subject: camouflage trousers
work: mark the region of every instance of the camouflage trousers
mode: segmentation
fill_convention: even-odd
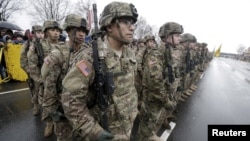
[[[190,77],[190,81],[189,86],[191,86],[191,85],[196,83],[196,82],[199,78],[201,72],[198,70],[198,67],[195,67],[194,70],[191,71]]]
[[[40,87],[39,83],[34,82],[34,88],[30,91],[32,91],[32,99],[31,100],[34,105],[38,105],[39,104],[40,106],[39,99],[39,85]]]
[[[44,88],[42,84],[39,84],[38,100],[40,106],[41,104],[42,106],[43,100]]]
[[[164,115],[166,115],[165,110],[162,106],[163,106],[158,103],[146,102],[144,102],[145,106],[145,107],[141,109],[140,117],[140,121],[138,133],[138,141],[149,141],[149,138],[153,136],[155,132],[156,133],[159,130],[163,123],[164,119]]]
[[[182,76],[182,78],[180,82],[180,84],[184,90],[184,91],[188,89],[190,85],[191,82],[190,73],[186,73],[186,74]]]
[[[197,82],[199,80],[202,73],[198,70],[198,66],[196,67],[195,80]]]
[[[177,91],[178,86],[180,86],[180,81],[181,79],[180,78],[176,78],[174,82],[172,83],[167,83],[167,88],[166,86],[167,92],[171,101],[176,101],[177,103],[180,96],[179,92],[178,94]]]

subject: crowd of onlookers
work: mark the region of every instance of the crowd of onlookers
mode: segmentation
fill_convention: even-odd
[[[4,47],[8,44],[7,43],[19,44],[23,44],[27,38],[26,39],[23,33],[19,31],[15,31],[8,29],[0,29],[0,48]],[[3,79],[7,78],[6,66],[4,56],[5,55],[1,54],[0,63],[0,71],[1,79]]]
[[[23,44],[25,41],[25,37],[23,33],[19,31],[15,31],[8,29],[0,29],[0,46],[2,47],[6,45],[8,43]]]

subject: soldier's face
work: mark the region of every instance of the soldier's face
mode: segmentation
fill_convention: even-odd
[[[41,31],[36,31],[35,34],[36,34],[36,38],[43,39],[44,37],[44,33]]]
[[[190,42],[190,48],[191,48],[195,49],[196,45],[196,43]]]
[[[52,40],[58,40],[60,35],[60,30],[57,28],[52,28],[47,30],[48,35],[48,39],[49,38]]]
[[[115,23],[111,24],[110,28],[108,28],[109,33],[113,35],[111,36],[115,36],[119,38],[125,42],[130,43],[128,42],[132,42],[133,38],[134,31],[136,26],[133,20],[131,19],[133,18],[122,18],[118,20],[118,23]]]
[[[70,30],[69,38],[70,40],[74,40],[75,43],[80,44],[84,42],[86,35],[86,30],[83,28],[75,28],[76,32],[74,33],[74,31],[75,30]],[[74,36],[74,35],[75,33],[75,37]],[[74,39],[72,38],[76,38]]]
[[[147,42],[147,46],[151,48],[153,47],[155,43],[154,40],[148,40]]]
[[[167,37],[167,42],[173,45],[177,45],[180,44],[181,37],[180,34],[176,33],[175,34],[171,34],[171,35]]]

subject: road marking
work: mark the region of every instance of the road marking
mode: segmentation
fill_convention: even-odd
[[[202,79],[204,75],[204,73],[202,73],[200,77],[200,79]]]
[[[22,88],[24,89],[13,90],[11,91],[1,92],[0,95],[11,93],[15,93],[16,92],[29,90],[29,88]]]
[[[170,122],[171,130],[167,130],[167,129],[163,132],[160,138],[164,140],[165,141],[167,141],[168,138],[175,127],[176,123],[172,122]]]

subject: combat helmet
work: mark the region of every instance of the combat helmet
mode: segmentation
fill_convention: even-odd
[[[154,40],[155,42],[155,36],[151,35],[147,35],[144,37],[144,41],[147,42],[149,40]]]
[[[137,42],[137,39],[135,38],[133,38],[132,42]]]
[[[112,2],[105,6],[105,7],[100,17],[100,21],[99,22],[101,31],[102,29],[103,31],[105,27],[111,24],[114,20],[115,19],[122,17],[131,17],[136,23],[138,16],[137,10],[133,4],[130,4],[122,2]]]
[[[43,25],[43,30],[41,31],[45,32],[47,29],[52,28],[58,28],[62,33],[62,30],[59,23],[57,21],[53,21],[50,20],[46,21],[45,21]]]
[[[66,30],[70,28],[71,27],[80,27],[78,28],[83,27],[85,29],[87,34],[88,34],[89,31],[87,27],[87,23],[86,19],[78,15],[74,14],[69,14],[71,15],[66,16],[63,26],[63,29]]]
[[[187,41],[195,43],[197,42],[197,40],[195,36],[189,33],[185,33],[181,35],[181,43],[187,42]]]
[[[138,39],[138,43],[144,43],[145,42],[144,39],[140,38]]]
[[[32,28],[32,33],[34,33],[36,31],[42,31],[42,26],[38,25],[33,25]]]
[[[182,34],[184,32],[183,29],[182,25],[179,24],[175,22],[168,22],[164,24],[160,27],[159,31],[159,35],[160,37],[164,37],[169,35],[173,33],[177,33]]]
[[[201,42],[201,47],[203,48],[207,47],[208,44],[203,42],[202,44]]]

